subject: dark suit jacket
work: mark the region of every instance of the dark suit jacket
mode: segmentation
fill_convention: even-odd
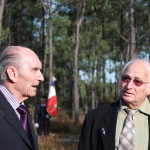
[[[83,125],[82,129],[78,146],[78,150],[115,150],[115,136],[116,128],[117,116],[118,112],[119,102],[115,102],[117,103],[105,104],[94,110],[86,115]],[[150,117],[148,117],[149,119],[149,127],[150,125]],[[148,149],[149,150],[150,150],[150,145]],[[149,131],[150,132],[150,128]],[[150,135],[150,133],[148,134]]]
[[[38,145],[37,140],[32,123],[30,114],[29,116],[28,114],[29,122],[29,127],[31,131],[31,138],[32,142],[30,141],[23,128],[22,125],[15,112],[9,103],[0,91],[0,150],[38,150]]]

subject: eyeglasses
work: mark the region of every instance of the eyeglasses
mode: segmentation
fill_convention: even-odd
[[[150,82],[143,82],[142,80],[138,79],[134,78],[136,79],[133,79],[133,84],[138,87],[143,86],[141,85],[146,84],[150,83]],[[122,76],[122,82],[126,84],[128,84],[131,80],[132,79],[128,76]]]

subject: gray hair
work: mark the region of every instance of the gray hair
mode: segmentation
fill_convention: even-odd
[[[122,70],[122,74],[123,76],[125,72],[128,67],[132,64],[137,61],[143,61],[145,65],[146,70],[147,69],[149,80],[148,78],[149,81],[147,82],[150,82],[150,64],[148,60],[144,59],[141,59],[138,58],[134,59],[130,61],[126,64]],[[148,84],[149,86],[150,88],[150,83]],[[139,67],[139,69],[140,69],[140,68]]]
[[[11,66],[15,66],[13,67],[19,68],[19,65],[18,60],[21,59],[19,53],[18,54],[19,48],[19,46],[9,46],[5,49],[4,49],[0,56],[0,81],[2,81],[2,82],[6,80],[8,78],[7,73],[7,71],[6,73],[8,67]]]

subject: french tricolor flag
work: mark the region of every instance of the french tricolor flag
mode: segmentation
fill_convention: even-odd
[[[57,115],[57,100],[55,86],[55,82],[56,80],[53,76],[52,81],[49,88],[48,99],[47,104],[47,108],[46,108],[48,113],[53,117],[56,117]]]

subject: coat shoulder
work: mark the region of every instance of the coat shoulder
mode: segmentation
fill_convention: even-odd
[[[114,111],[116,111],[119,105],[119,104],[118,100],[117,102],[105,104],[103,104],[93,110],[88,113],[87,114],[86,116],[94,118],[100,118],[106,116],[108,114],[110,114]]]

